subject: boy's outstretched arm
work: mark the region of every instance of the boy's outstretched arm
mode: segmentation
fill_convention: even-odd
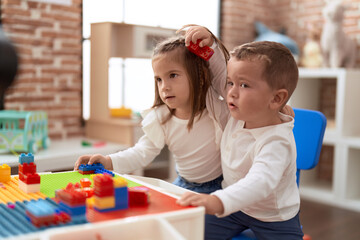
[[[206,194],[202,194],[190,192],[187,192],[182,195],[180,199],[177,200],[177,203],[182,206],[190,206],[188,205],[197,206],[204,206],[206,210],[206,214],[210,214],[212,215],[219,214],[223,214],[224,210],[223,204],[219,198],[213,195]]]

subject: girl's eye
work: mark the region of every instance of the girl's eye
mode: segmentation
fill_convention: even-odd
[[[178,76],[178,74],[172,73],[171,75],[170,73],[170,78],[174,78]]]
[[[228,81],[227,84],[229,86],[233,86],[233,82]]]
[[[155,78],[155,81],[160,82],[161,82],[161,78]]]
[[[241,83],[240,86],[242,88],[247,88],[249,86],[247,84],[243,83]]]

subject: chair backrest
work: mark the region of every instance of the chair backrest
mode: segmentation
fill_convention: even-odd
[[[323,141],[323,139],[327,121],[323,113],[313,110],[302,109],[294,108],[295,116],[295,121],[293,130],[296,144],[297,152],[297,183],[299,186],[300,170],[308,170],[314,168],[318,163]]]

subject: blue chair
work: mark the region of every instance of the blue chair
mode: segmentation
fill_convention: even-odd
[[[295,120],[294,127],[293,131],[295,139],[297,151],[297,174],[296,172],[298,186],[299,186],[300,172],[302,170],[309,170],[315,167],[318,163],[323,141],[323,139],[327,121],[323,113],[318,111],[303,109],[294,108],[295,116]],[[256,240],[254,233],[250,230],[247,230],[235,237],[231,240]]]

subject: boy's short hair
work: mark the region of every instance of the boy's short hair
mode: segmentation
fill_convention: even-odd
[[[298,69],[297,64],[294,58],[289,49],[280,43],[268,41],[259,41],[244,44],[240,46],[234,48],[234,50],[230,52],[230,56],[239,60],[260,61],[264,63],[263,67],[263,71],[262,75],[272,89],[286,89],[288,92],[288,100],[292,94],[296,87],[298,80]]]

